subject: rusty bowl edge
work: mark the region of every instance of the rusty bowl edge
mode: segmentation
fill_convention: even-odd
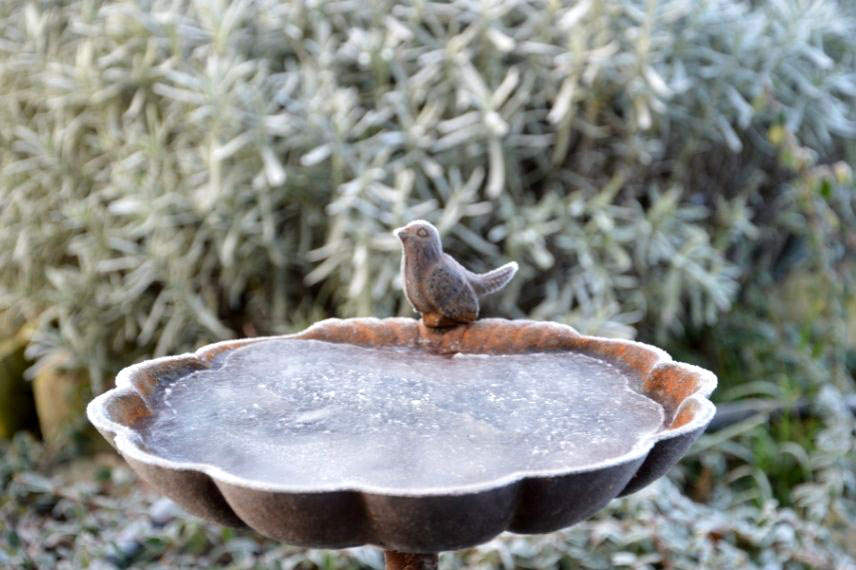
[[[337,548],[369,543],[408,552],[434,552],[474,546],[506,530],[523,533],[547,532],[568,526],[596,512],[614,497],[634,492],[664,474],[680,458],[713,418],[715,408],[708,398],[718,382],[711,371],[673,360],[664,350],[640,342],[586,336],[563,324],[522,320],[486,319],[448,332],[429,329],[414,319],[400,318],[325,319],[296,334],[224,341],[207,345],[191,353],[148,360],[123,369],[117,376],[116,387],[93,399],[87,407],[87,418],[143,478],[190,512],[227,526],[248,526],[271,538],[310,547]],[[640,386],[654,391],[648,397],[675,398],[674,394],[662,393],[657,381],[660,376],[691,390],[670,404],[673,427],[667,427],[639,443],[627,454],[596,464],[547,471],[515,472],[484,484],[426,490],[413,494],[366,486],[309,489],[261,483],[235,476],[214,465],[171,461],[143,450],[133,429],[117,420],[109,410],[114,407],[143,405],[147,383],[159,381],[151,370],[182,370],[208,368],[222,354],[250,344],[277,339],[315,339],[369,345],[409,345],[428,349],[499,352],[494,328],[510,339],[510,352],[530,350],[579,350],[618,362],[640,375]],[[336,512],[342,511],[331,519],[320,511]]]

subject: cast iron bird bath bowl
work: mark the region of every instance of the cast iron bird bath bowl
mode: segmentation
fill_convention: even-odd
[[[704,430],[716,410],[707,398],[717,383],[712,372],[674,361],[663,350],[636,342],[585,336],[566,326],[542,322],[487,319],[449,329],[433,329],[414,319],[369,319],[325,320],[295,335],[220,342],[184,355],[154,359],[127,368],[118,375],[116,387],[89,403],[88,417],[143,479],[191,513],[224,525],[248,528],[283,542],[317,548],[342,548],[372,543],[386,550],[388,567],[434,567],[437,552],[475,546],[503,532],[544,533],[567,527],[590,516],[615,498],[638,490],[664,474]]]

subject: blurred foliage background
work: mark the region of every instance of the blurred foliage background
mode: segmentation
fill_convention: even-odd
[[[52,443],[47,449],[25,434],[1,446],[0,565],[51,567],[218,565],[240,568],[379,566],[371,551],[306,552],[215,528],[164,507],[136,485],[122,466],[100,455],[93,473],[75,478],[83,401],[109,387],[118,368],[146,357],[185,351],[216,339],[293,331],[325,316],[411,315],[400,291],[398,244],[389,230],[419,216],[439,225],[448,250],[475,271],[515,259],[522,267],[512,284],[488,304],[485,315],[557,320],[592,334],[639,338],[716,371],[721,381],[714,399],[742,413],[704,437],[668,479],[566,532],[536,538],[504,537],[484,547],[444,558],[446,567],[825,568],[856,568],[856,424],[848,406],[854,395],[856,282],[856,4],[843,0],[645,0],[385,2],[335,1],[15,0],[0,3],[0,340],[0,404],[12,411],[37,406],[40,426],[21,418],[0,437],[28,426]]]

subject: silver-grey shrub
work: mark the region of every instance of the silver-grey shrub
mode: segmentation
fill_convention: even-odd
[[[390,229],[417,216],[436,221],[453,252],[477,270],[514,258],[521,263],[520,275],[487,312],[516,317],[528,315],[571,323],[585,331],[632,336],[640,323],[664,334],[716,321],[754,272],[752,248],[772,235],[787,236],[780,217],[803,215],[797,205],[771,216],[764,212],[790,191],[769,129],[788,134],[818,161],[846,158],[856,130],[856,49],[852,9],[833,1],[643,0],[389,2],[333,1],[329,2],[132,0],[127,2],[16,0],[0,4],[0,301],[8,320],[37,322],[30,352],[39,358],[61,350],[90,371],[96,391],[105,385],[105,374],[142,355],[175,352],[213,339],[293,328],[325,315],[408,314],[397,284],[398,250]]]

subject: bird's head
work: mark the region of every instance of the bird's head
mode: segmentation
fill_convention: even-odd
[[[441,252],[442,248],[439,233],[436,227],[429,222],[422,220],[415,220],[402,227],[395,229],[393,233],[398,237],[405,252],[420,252],[428,254]]]

